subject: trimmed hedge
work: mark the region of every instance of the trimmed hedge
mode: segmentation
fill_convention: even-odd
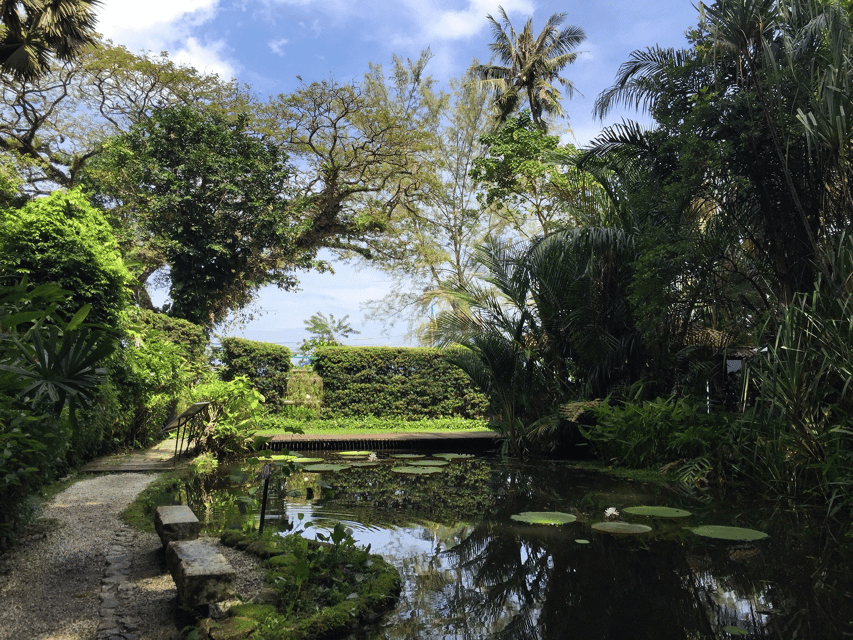
[[[286,347],[277,344],[260,342],[233,337],[221,338],[219,357],[223,366],[220,372],[220,378],[224,381],[230,381],[240,376],[246,376],[251,383],[265,398],[265,405],[272,410],[282,407],[287,396],[288,375],[291,368],[291,351]]]
[[[363,347],[336,347],[316,348],[314,355],[314,368],[322,376],[324,413],[340,416],[360,416],[395,417],[411,420],[448,417],[481,418],[487,413],[488,401],[473,385],[466,374],[448,361],[440,350],[431,348]]]

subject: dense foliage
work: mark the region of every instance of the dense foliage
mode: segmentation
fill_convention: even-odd
[[[315,351],[315,369],[323,379],[324,405],[326,411],[337,416],[359,416],[396,417],[408,419],[450,417],[481,417],[487,409],[487,402],[460,370],[450,363],[439,350],[424,348],[410,349],[383,347],[325,347]]]
[[[226,382],[244,376],[263,397],[265,406],[270,410],[274,411],[283,407],[288,393],[288,380],[291,367],[291,353],[288,348],[280,345],[249,340],[233,337],[222,337],[218,356],[223,366],[219,372],[220,378]]]
[[[0,210],[0,273],[26,275],[32,283],[54,283],[73,293],[70,303],[76,309],[88,303],[93,307],[90,320],[116,326],[122,311],[130,301],[126,285],[131,277],[123,262],[118,245],[102,212],[92,207],[80,190],[57,192],[48,197],[34,200],[19,209]]]

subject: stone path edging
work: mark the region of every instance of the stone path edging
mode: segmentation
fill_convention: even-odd
[[[100,619],[95,640],[138,640],[136,633],[140,627],[140,621],[126,606],[134,588],[129,578],[133,559],[133,545],[136,533],[129,527],[123,527],[115,533],[112,544],[106,553],[104,574],[101,580],[99,615]]]

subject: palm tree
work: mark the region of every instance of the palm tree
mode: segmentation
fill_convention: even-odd
[[[19,80],[32,80],[47,72],[52,55],[63,61],[71,59],[85,46],[95,42],[95,7],[101,4],[101,0],[51,0],[43,2],[31,2],[24,0],[7,0],[0,3],[0,72],[8,73]]]
[[[475,65],[474,70],[484,83],[494,91],[498,122],[502,123],[526,101],[529,105],[532,118],[535,124],[544,130],[546,126],[543,120],[543,114],[563,115],[560,91],[553,85],[555,81],[564,87],[570,98],[576,90],[572,82],[558,75],[562,69],[576,60],[577,52],[572,51],[587,37],[582,29],[572,25],[559,29],[566,17],[565,13],[551,14],[540,34],[534,38],[532,27],[532,18],[528,20],[520,33],[516,33],[504,9],[499,7],[502,20],[498,22],[491,14],[486,16],[492,26],[495,41],[489,46],[501,64]]]

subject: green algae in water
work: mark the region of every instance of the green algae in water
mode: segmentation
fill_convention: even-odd
[[[559,525],[568,524],[576,521],[578,519],[574,515],[561,512],[524,512],[511,515],[511,519],[530,524],[555,525]]]
[[[591,528],[595,531],[615,535],[638,535],[650,532],[652,528],[645,525],[634,524],[618,521],[614,522],[601,522],[593,524]]]
[[[442,469],[436,467],[424,466],[402,466],[400,467],[395,467],[391,469],[392,472],[403,475],[426,475],[430,474],[441,473]]]
[[[766,533],[752,529],[727,526],[707,525],[696,527],[691,529],[692,532],[700,536],[721,540],[738,541],[756,541],[769,537]]]
[[[636,506],[623,508],[623,512],[631,515],[662,518],[681,518],[691,516],[691,512],[684,510],[675,508],[656,506]]]
[[[350,469],[352,465],[344,464],[338,464],[329,463],[325,464],[313,464],[304,466],[304,471],[313,473],[334,472],[336,473],[343,470]]]

